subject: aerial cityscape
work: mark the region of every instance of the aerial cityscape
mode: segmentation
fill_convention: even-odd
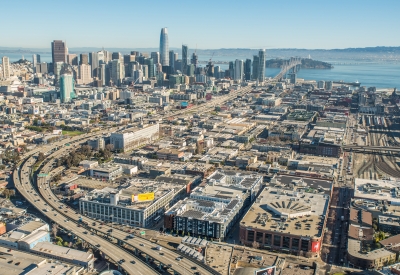
[[[48,275],[53,274],[149,275],[326,275],[363,274],[389,275],[400,274],[400,97],[395,85],[400,85],[400,40],[384,40],[387,46],[372,45],[366,37],[358,38],[365,46],[348,39],[348,46],[342,41],[329,48],[322,44],[315,47],[291,46],[267,45],[261,36],[259,45],[251,39],[242,49],[243,40],[227,49],[215,36],[216,46],[193,43],[194,37],[155,19],[147,28],[157,25],[157,32],[146,31],[145,41],[157,41],[157,44],[127,43],[104,37],[105,45],[98,45],[98,37],[71,39],[69,31],[52,32],[50,27],[45,35],[26,40],[19,34],[0,44],[0,275]],[[240,33],[220,33],[221,36],[240,36]],[[238,13],[239,5],[227,9]],[[203,43],[203,34],[199,33],[198,43]],[[327,7],[317,5],[316,10],[321,11]]]

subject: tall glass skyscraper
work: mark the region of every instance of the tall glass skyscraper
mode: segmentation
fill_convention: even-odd
[[[182,69],[181,67],[182,74],[183,74],[187,75],[188,65],[188,46],[186,45],[182,45]]]
[[[163,28],[161,29],[160,40],[160,57],[162,66],[169,66],[169,50],[168,33],[167,28]]]
[[[74,90],[74,80],[72,74],[62,74],[60,78],[60,99],[62,103],[66,103],[71,101],[71,99],[75,97]]]
[[[265,77],[265,73],[266,59],[266,53],[265,49],[260,49],[259,52],[259,60],[258,77],[258,81],[263,82]]]

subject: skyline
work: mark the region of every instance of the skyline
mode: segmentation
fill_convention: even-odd
[[[23,9],[18,10],[18,20],[14,19],[15,13],[9,12],[4,14],[4,22],[14,22],[2,32],[7,39],[1,42],[1,47],[40,48],[49,48],[49,43],[56,39],[66,41],[69,48],[85,47],[126,48],[157,48],[159,44],[159,32],[162,27],[168,27],[170,48],[180,48],[182,44],[187,44],[190,48],[205,49],[237,48],[254,49],[292,48],[309,49],[336,49],[360,47],[389,46],[400,46],[399,38],[389,33],[393,26],[400,25],[400,20],[396,13],[400,6],[400,2],[394,1],[347,1],[324,2],[306,1],[286,1],[285,7],[276,2],[246,3],[233,3],[226,1],[213,2],[203,1],[204,5],[179,1],[157,3],[159,8],[144,12],[150,8],[146,3],[138,2],[133,5],[128,1],[124,0],[117,1],[113,6],[119,9],[118,13],[106,14],[105,1],[79,3],[79,10],[73,3],[64,7],[63,12],[72,18],[60,19],[60,14],[54,11],[52,1],[40,0],[36,2],[22,3]],[[31,14],[46,13],[46,16],[35,17],[36,26],[34,31],[27,31],[27,26],[32,25]],[[3,10],[14,11],[16,4],[7,2],[2,5]],[[89,10],[98,17],[86,16]],[[380,20],[372,20],[365,15],[371,15]]]

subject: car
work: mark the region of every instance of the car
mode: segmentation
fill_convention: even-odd
[[[68,222],[70,220],[67,219],[63,222]]]
[[[100,244],[96,244],[96,247],[100,248],[98,247],[102,246]]]
[[[165,254],[162,252],[160,252],[159,255],[163,256]]]
[[[121,259],[122,262],[125,262],[125,259]]]
[[[133,264],[137,263],[133,260],[129,262],[132,264]]]
[[[144,246],[144,244],[142,243],[140,243],[140,246]]]
[[[94,232],[91,232],[91,235],[94,235]]]
[[[174,260],[179,261],[183,260],[182,259],[181,257],[178,257]]]
[[[197,268],[197,266],[192,266],[191,269],[196,270]]]
[[[134,236],[135,235],[131,234],[127,236],[130,238],[134,238]]]
[[[82,232],[85,234],[88,234],[88,232],[86,231]]]

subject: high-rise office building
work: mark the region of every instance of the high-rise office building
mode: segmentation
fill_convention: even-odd
[[[60,99],[62,103],[66,103],[71,101],[72,98],[74,98],[74,81],[73,77],[71,73],[66,73],[60,76]]]
[[[220,66],[215,66],[214,69],[214,77],[218,79],[219,78],[223,78],[220,76],[221,68]]]
[[[3,56],[2,59],[2,75],[3,79],[7,79],[10,78],[10,65],[9,58],[7,56]]]
[[[191,65],[192,63],[195,67],[196,69],[198,66],[198,57],[196,53],[193,53],[192,56],[191,61]]]
[[[52,53],[52,59],[53,67],[56,62],[64,62],[64,64],[67,60],[68,48],[67,49],[66,43],[61,40],[55,40],[51,43]]]
[[[160,54],[159,52],[151,52],[150,56],[153,60],[154,64],[161,63]]]
[[[44,62],[42,63],[37,63],[35,69],[36,73],[38,73],[43,74],[48,73],[48,64]]]
[[[65,66],[66,63],[64,62],[55,62],[57,63],[53,63],[53,72],[55,76],[55,84],[57,84],[60,78],[60,77],[63,73]]]
[[[82,65],[89,65],[89,58],[88,54],[80,54],[80,60],[79,64]]]
[[[167,28],[163,28],[161,29],[160,40],[160,57],[161,61],[159,62],[163,65],[161,66],[169,66],[169,48],[168,33]]]
[[[90,65],[83,64],[78,66],[78,73],[79,77],[77,81],[78,83],[84,85],[89,84],[93,82],[93,80],[91,76],[92,72],[91,67]]]
[[[234,76],[234,80],[236,80],[238,81],[243,79],[244,72],[243,65],[243,60],[236,59],[235,62]]]
[[[68,64],[77,66],[78,64],[78,58],[76,54],[68,54],[67,57],[67,62]]]
[[[113,52],[112,55],[111,60],[118,60],[116,59],[120,60],[123,60],[122,54],[119,52]]]
[[[170,72],[173,73],[175,72],[175,63],[176,59],[175,58],[175,54],[173,50],[170,50],[169,53],[169,62]]]
[[[266,63],[265,65],[266,59],[266,53],[265,49],[260,49],[259,52],[259,64],[258,75],[258,81],[263,82],[265,77],[265,69]]]
[[[187,74],[188,58],[188,46],[186,45],[182,45],[182,70],[181,70],[183,74]]]
[[[32,57],[32,63],[34,68],[36,68],[36,65],[39,63],[41,63],[40,56],[39,54],[33,54]]]
[[[123,56],[124,64],[124,65],[128,65],[130,62],[134,62],[136,59],[135,60],[135,55],[131,55],[127,54],[129,55],[125,55]]]
[[[252,63],[251,59],[246,59],[245,63],[244,74],[246,76],[243,78],[247,81],[251,80],[251,75]]]
[[[125,68],[123,62],[120,60],[122,59],[117,59],[110,61],[111,63],[111,75],[110,79],[111,79],[114,85],[119,86],[121,85],[122,81],[125,76]]]
[[[235,63],[231,61],[229,63],[229,77],[232,79],[234,79]]]
[[[144,61],[144,65],[147,65],[148,69],[148,78],[153,78],[155,75],[154,63],[152,58],[145,58]]]
[[[253,63],[252,67],[253,69],[252,78],[253,80],[257,80],[259,75],[258,70],[259,72],[259,57],[258,55],[254,55],[253,58]]]

